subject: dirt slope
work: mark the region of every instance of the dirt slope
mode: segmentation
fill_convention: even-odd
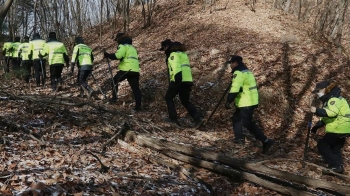
[[[294,160],[302,160],[306,131],[306,115],[309,107],[310,93],[316,82],[326,79],[332,79],[340,83],[345,98],[350,99],[347,61],[342,55],[338,55],[327,42],[317,41],[309,32],[309,24],[296,22],[293,16],[283,14],[259,2],[254,13],[241,1],[229,1],[225,10],[226,1],[220,1],[213,7],[204,9],[197,0],[192,6],[182,1],[160,1],[154,15],[154,21],[150,27],[142,28],[142,20],[135,16],[132,20],[130,33],[139,52],[142,69],[141,86],[145,110],[140,113],[130,112],[134,103],[129,86],[124,81],[120,87],[120,98],[117,105],[104,104],[96,91],[93,102],[127,115],[133,116],[144,121],[132,121],[133,129],[142,133],[148,132],[152,135],[222,153],[228,156],[249,160],[264,160],[283,158]],[[101,146],[124,121],[125,117],[107,113],[103,114],[88,106],[78,107],[56,106],[58,107],[37,106],[33,108],[18,101],[1,101],[2,118],[30,126],[31,122],[40,125],[34,130],[42,135],[49,144],[45,149],[40,149],[39,144],[22,134],[14,133],[7,136],[9,144],[3,146],[2,154],[4,165],[0,167],[0,171],[17,171],[7,182],[6,191],[17,192],[27,190],[41,180],[51,192],[88,193],[100,194],[107,192],[122,195],[208,195],[207,189],[182,179],[174,172],[162,166],[150,163],[141,155],[130,151],[115,144],[109,147],[103,161],[113,169],[105,175],[97,171],[99,166],[98,162],[84,151],[101,151]],[[164,54],[158,50],[161,41],[167,38],[187,44],[195,81],[191,99],[206,118],[212,111],[230,80],[230,70],[223,65],[231,53],[241,55],[247,65],[254,73],[258,81],[261,103],[255,115],[267,136],[276,139],[276,144],[268,157],[260,153],[261,144],[248,134],[247,143],[243,148],[234,145],[232,141],[234,137],[230,121],[231,111],[225,110],[222,105],[207,126],[205,131],[190,129],[191,119],[177,100],[180,123],[184,125],[185,129],[178,129],[163,122],[162,118],[167,116],[166,107],[163,97],[167,86]],[[279,195],[276,193],[247,182],[232,182],[226,178],[198,168],[192,168],[180,162],[173,161],[190,169],[193,173],[213,186],[218,195]],[[99,83],[92,82],[93,88],[102,87],[103,92],[109,92],[109,75],[107,71],[107,64],[102,58],[101,48],[106,48],[110,52],[115,51],[116,45],[112,40],[113,28],[107,24],[103,28],[103,46],[98,45],[98,28],[94,29],[84,35],[86,41],[93,47],[96,58],[96,70],[93,72]],[[41,89],[22,85],[20,81],[7,80],[2,83],[13,86],[17,95],[40,96],[46,97],[50,101],[63,98],[75,102],[82,102],[87,100],[77,97],[77,88],[74,84],[74,77],[70,76],[64,71],[66,82],[65,90],[56,94],[50,92],[49,88]],[[273,167],[299,174],[331,181],[342,182],[335,178],[321,176],[320,171],[314,168],[303,170],[299,162],[278,162]],[[316,142],[312,138],[308,160],[313,163],[323,165],[317,151]],[[136,180],[118,177],[120,173],[127,175],[136,175],[150,177],[154,180],[166,180],[168,183],[160,183],[150,180]],[[344,153],[346,175],[350,175],[350,146],[345,146]],[[111,65],[115,73],[118,62],[112,62]],[[146,154],[151,152],[134,146]],[[28,179],[34,173],[38,176]]]

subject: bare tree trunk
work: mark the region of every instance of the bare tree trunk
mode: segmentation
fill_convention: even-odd
[[[129,32],[130,17],[130,2],[131,1],[127,0],[127,9],[126,7],[127,11],[126,9],[127,21],[127,32]]]
[[[145,5],[143,1],[141,0],[140,1],[142,5],[142,9],[143,23],[144,25],[143,26],[144,28],[147,27],[146,20],[146,14]]]
[[[341,52],[341,42],[342,32],[344,20],[345,15],[348,8],[348,0],[341,0],[340,3],[340,5],[338,5],[336,13],[335,23],[332,31],[330,37],[334,42],[338,48],[339,52]]]
[[[284,10],[285,12],[289,12],[289,10],[291,6],[292,0],[287,0],[287,2],[285,4]]]
[[[102,17],[103,9],[103,0],[101,0],[100,13],[100,46],[102,46],[102,19],[103,15]]]
[[[77,33],[80,35],[82,35],[83,30],[81,18],[81,7],[80,9],[81,5],[80,0],[75,0],[75,2],[77,14],[76,23],[77,21]],[[103,2],[102,0],[101,2]]]
[[[126,11],[126,1],[128,0],[123,0],[123,31],[126,32],[127,30],[127,17],[126,14],[127,16]]]
[[[34,15],[34,22],[33,31],[35,34],[36,31],[37,19],[36,15],[37,17],[37,10],[36,12],[37,4],[38,0],[35,0],[34,7],[34,11],[33,9]]]
[[[7,0],[0,10],[0,26],[2,26],[4,20],[7,14],[10,9],[11,6],[13,2],[13,0]]]
[[[298,0],[297,7],[297,12],[298,20],[300,20],[301,16],[302,2],[302,0]]]

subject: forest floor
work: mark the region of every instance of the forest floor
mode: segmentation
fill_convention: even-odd
[[[102,57],[101,46],[98,42],[98,27],[84,35],[85,42],[94,49],[95,61],[95,69],[93,73],[98,82],[90,78],[89,82],[95,90],[92,99],[78,97],[79,92],[75,77],[69,74],[65,68],[63,74],[65,83],[62,91],[52,93],[48,79],[45,87],[36,88],[33,79],[28,85],[9,74],[1,75],[0,100],[0,116],[3,122],[12,122],[25,127],[42,136],[45,146],[22,132],[17,132],[0,122],[0,132],[3,138],[0,148],[0,195],[29,195],[31,191],[43,195],[210,195],[206,187],[181,176],[175,171],[161,165],[149,162],[145,157],[155,152],[131,143],[128,148],[115,142],[108,146],[105,154],[101,155],[102,145],[126,122],[130,123],[134,131],[173,142],[186,144],[246,161],[283,160],[272,163],[271,167],[296,174],[343,184],[347,182],[334,177],[322,175],[319,169],[311,167],[302,168],[304,145],[307,133],[307,117],[312,97],[311,92],[317,82],[328,79],[338,82],[342,90],[342,96],[350,101],[350,85],[348,59],[342,54],[338,54],[334,48],[324,40],[320,40],[310,32],[311,24],[298,22],[295,17],[272,9],[270,5],[259,2],[254,12],[241,1],[229,1],[225,9],[226,2],[220,1],[214,6],[205,8],[200,4],[187,5],[185,1],[160,1],[153,17],[153,23],[148,28],[142,28],[141,14],[135,14],[131,21],[130,34],[139,53],[141,68],[140,84],[143,97],[143,109],[140,113],[132,111],[134,100],[129,85],[124,80],[119,87],[119,98],[117,104],[106,103],[99,91],[98,86],[110,97],[110,82],[107,62]],[[232,110],[225,110],[222,103],[211,120],[202,130],[192,128],[193,122],[177,98],[176,101],[181,129],[161,120],[167,116],[166,104],[163,98],[167,88],[167,75],[164,54],[158,50],[161,41],[167,38],[182,42],[188,47],[194,79],[194,85],[190,100],[198,107],[206,120],[214,108],[230,82],[230,69],[223,63],[233,54],[240,55],[256,77],[260,96],[260,105],[255,114],[255,118],[268,137],[274,138],[276,142],[268,155],[261,154],[261,144],[248,133],[244,147],[235,145],[231,120]],[[210,184],[218,195],[280,195],[280,194],[247,181],[234,180],[201,168],[195,167],[173,159],[168,161],[188,169],[197,177]],[[311,137],[307,161],[325,167],[317,150],[316,141],[324,134],[321,130]],[[103,25],[103,46],[110,53],[116,51],[113,29],[110,25]],[[350,149],[349,138],[343,150],[345,175],[350,175]],[[109,173],[100,173],[100,164],[88,151],[100,157],[103,163],[110,167]],[[116,73],[118,61],[111,61],[112,71]],[[317,121],[317,117],[313,117],[313,122]]]

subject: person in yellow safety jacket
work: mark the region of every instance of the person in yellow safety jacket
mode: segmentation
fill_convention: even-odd
[[[55,32],[50,32],[48,41],[45,43],[43,51],[44,54],[39,53],[39,58],[42,58],[48,55],[48,63],[50,67],[51,86],[53,91],[57,91],[61,90],[62,86],[62,76],[61,76],[64,65],[65,62],[67,67],[69,67],[69,57],[68,57],[66,48],[63,43],[57,40]]]
[[[229,63],[232,70],[232,78],[231,87],[229,92],[227,96],[225,107],[227,109],[231,109],[230,104],[235,101],[236,110],[231,118],[233,125],[233,129],[235,138],[233,142],[236,144],[245,145],[245,136],[243,132],[243,126],[247,128],[255,137],[256,139],[261,141],[263,145],[262,148],[262,153],[265,154],[268,152],[274,143],[274,140],[267,138],[264,133],[256,124],[253,118],[254,110],[258,107],[259,101],[259,97],[257,88],[257,84],[255,78],[253,74],[246,66],[243,62],[243,57],[236,55],[232,55],[229,61],[225,63]]]
[[[17,72],[20,68],[21,60],[19,56],[18,55],[18,48],[21,43],[20,41],[20,37],[15,37],[14,42],[12,44],[12,70],[17,70]],[[19,77],[19,75],[20,74],[16,73],[16,77]]]
[[[189,99],[191,90],[193,85],[193,80],[192,75],[189,58],[185,51],[186,51],[186,46],[179,42],[173,42],[168,39],[161,43],[162,48],[159,50],[164,50],[166,57],[166,61],[168,68],[169,80],[169,84],[168,89],[165,96],[165,99],[167,106],[169,118],[166,118],[165,121],[181,126],[177,119],[177,114],[174,101],[174,98],[178,95],[183,106],[185,107],[189,114],[193,118],[195,125],[193,126],[197,128],[202,122],[202,118],[201,114],[197,111],[196,107],[191,103]]]
[[[31,72],[32,62],[32,57],[30,53],[30,49],[29,38],[28,36],[25,36],[22,43],[19,45],[18,50],[18,55],[21,59],[23,69],[25,70],[24,79],[26,83],[29,83],[30,76]]]
[[[110,53],[104,52],[104,57],[109,59],[116,60],[120,60],[119,69],[117,73],[113,78],[114,84],[117,86],[113,87],[113,81],[112,84],[112,97],[109,102],[115,103],[117,99],[118,83],[126,79],[131,87],[135,100],[135,106],[134,111],[141,111],[141,92],[139,86],[140,69],[138,56],[138,52],[132,44],[132,38],[124,33],[118,33],[115,39],[116,42],[117,40],[118,46],[116,53]]]
[[[33,61],[33,65],[35,72],[36,86],[39,87],[41,83],[43,85],[45,84],[46,76],[46,59],[44,58],[40,58],[39,55],[44,53],[43,50],[44,50],[45,40],[41,39],[41,37],[39,33],[34,33],[33,38],[29,43],[30,43],[30,51]]]
[[[317,97],[323,102],[323,108],[317,108],[312,105],[310,109],[312,113],[321,118],[311,130],[312,133],[316,133],[318,129],[325,126],[325,130],[326,134],[318,142],[317,147],[321,154],[324,159],[328,164],[329,169],[335,172],[340,173],[344,173],[343,163],[342,152],[341,152],[346,140],[346,137],[350,136],[350,108],[348,103],[345,98],[341,97],[341,90],[335,82],[323,81],[316,84],[316,87],[313,93],[317,93]]]
[[[74,71],[75,64],[77,63],[78,69],[78,81],[81,88],[90,99],[93,89],[89,86],[88,85],[87,80],[88,76],[92,73],[93,67],[94,55],[93,57],[92,49],[84,43],[84,41],[82,37],[76,37],[75,40],[76,45],[75,46],[73,50],[73,52],[71,60],[71,65],[70,69],[72,74]]]
[[[10,62],[12,58],[12,38],[9,38],[4,44],[2,50],[4,57],[5,55],[6,67],[4,69],[5,73],[8,73],[9,71]]]

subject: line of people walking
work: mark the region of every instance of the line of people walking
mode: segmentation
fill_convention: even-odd
[[[6,63],[5,72],[9,72],[9,62],[12,61],[12,70],[19,70],[20,61],[26,73],[24,77],[25,82],[29,82],[31,66],[33,65],[35,72],[36,86],[44,85],[46,77],[46,60],[50,69],[51,87],[53,91],[61,90],[62,84],[62,71],[65,65],[69,68],[69,59],[67,50],[63,43],[57,40],[56,32],[50,32],[48,41],[44,41],[38,33],[34,33],[32,41],[26,36],[21,44],[19,37],[15,37],[14,43],[10,38],[3,46],[3,52]],[[320,127],[325,127],[326,135],[318,142],[318,148],[332,171],[340,173],[344,172],[341,150],[344,145],[346,137],[350,135],[350,107],[346,100],[340,96],[340,89],[337,84],[326,81],[317,84],[314,92],[323,103],[323,108],[311,107],[310,111],[321,118],[311,130],[314,134]],[[259,103],[258,86],[254,75],[245,64],[241,56],[233,55],[226,63],[230,65],[232,79],[226,101],[225,108],[231,110],[231,104],[234,103],[235,109],[231,118],[233,131],[235,138],[233,142],[238,145],[245,145],[245,135],[243,131],[243,126],[262,143],[262,153],[266,154],[275,143],[273,139],[267,137],[254,121],[253,114]],[[190,61],[186,51],[185,44],[167,39],[162,41],[160,51],[164,51],[168,77],[168,88],[164,97],[169,117],[164,120],[177,126],[181,126],[178,120],[174,98],[178,95],[182,104],[191,116],[194,122],[194,127],[198,128],[203,122],[203,116],[198,111],[196,107],[190,100],[193,83]],[[115,40],[118,45],[117,50],[111,54],[103,50],[103,56],[107,59],[111,82],[111,96],[110,103],[115,103],[118,99],[118,87],[120,82],[127,80],[132,90],[135,102],[134,111],[142,111],[142,94],[140,88],[140,64],[137,49],[133,46],[131,37],[124,33],[117,33]],[[91,47],[85,44],[83,38],[78,36],[75,40],[75,45],[71,56],[70,71],[72,75],[76,66],[78,70],[77,81],[80,87],[80,92],[90,98],[93,90],[88,84],[87,80],[94,70],[94,57]],[[113,76],[109,60],[120,60],[117,73]]]

